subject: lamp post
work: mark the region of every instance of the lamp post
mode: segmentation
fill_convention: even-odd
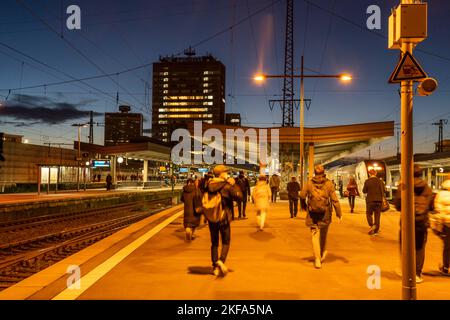
[[[300,89],[300,148],[300,156],[299,160],[300,170],[300,185],[303,189],[304,173],[304,168],[303,164],[304,160],[304,104],[305,100],[304,95],[304,78],[336,78],[342,81],[346,82],[352,80],[352,76],[348,74],[322,75],[304,75],[304,58],[302,55],[301,60],[301,74],[292,76],[286,75],[275,75],[259,74],[254,77],[254,81],[261,82],[268,78],[300,78],[301,82]]]
[[[81,139],[81,128],[84,127],[84,128],[88,126],[88,124],[84,123],[86,124],[72,124],[73,127],[77,127],[78,129],[78,146],[77,165],[78,163],[77,170],[77,192],[79,192],[80,186],[80,168],[81,154],[81,149],[80,145]]]

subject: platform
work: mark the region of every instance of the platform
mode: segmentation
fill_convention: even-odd
[[[59,263],[0,293],[0,299],[74,299],[89,300],[93,299],[210,300],[272,299],[277,300],[320,299],[401,299],[401,279],[394,271],[400,267],[398,238],[399,224],[399,213],[392,210],[382,215],[380,236],[369,236],[363,200],[357,201],[356,214],[350,214],[347,200],[341,200],[344,216],[340,225],[335,218],[329,230],[328,245],[329,254],[321,269],[314,269],[309,229],[305,226],[304,212],[299,218],[290,219],[287,201],[280,201],[271,206],[265,230],[261,232],[257,231],[254,208],[249,204],[247,220],[236,220],[232,223],[231,244],[227,265],[232,271],[224,278],[217,278],[211,274],[209,229],[205,226],[198,231],[198,238],[190,243],[185,242],[180,207],[160,213],[119,232]],[[450,299],[450,278],[438,276],[437,268],[441,258],[442,243],[435,235],[429,232],[423,282],[417,289],[419,299]],[[69,265],[81,265],[81,290],[66,290],[69,275],[65,274]],[[368,289],[367,284],[368,277],[367,268],[372,265],[381,267],[381,289]]]

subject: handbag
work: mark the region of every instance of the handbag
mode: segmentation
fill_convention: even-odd
[[[349,191],[344,191],[343,194],[344,197],[349,197]]]
[[[383,189],[383,183],[380,179],[380,186],[382,197],[382,202],[381,211],[384,212],[388,211],[390,209],[390,205],[385,196],[385,193]]]

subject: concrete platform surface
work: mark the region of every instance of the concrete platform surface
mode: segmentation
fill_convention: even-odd
[[[247,220],[235,220],[232,224],[230,253],[226,264],[232,270],[225,278],[211,275],[210,248],[210,237],[208,227],[199,228],[196,239],[190,243],[185,242],[181,216],[173,221],[167,220],[161,231],[152,229],[152,236],[144,239],[119,257],[114,256],[95,269],[91,268],[85,275],[82,267],[81,290],[66,290],[57,299],[95,299],[180,300],[199,299],[203,300],[262,299],[288,300],[307,299],[401,299],[401,278],[396,272],[400,265],[398,240],[399,214],[393,210],[382,215],[381,232],[379,236],[369,236],[365,213],[365,203],[358,199],[356,213],[350,215],[347,201],[342,199],[344,218],[340,225],[335,218],[329,230],[328,243],[329,254],[320,270],[313,267],[310,233],[304,222],[304,211],[299,218],[290,219],[287,201],[280,201],[270,207],[265,231],[257,231],[254,207],[249,203]],[[437,267],[441,260],[442,248],[441,240],[429,232],[423,282],[417,285],[418,299],[450,299],[450,278],[438,276]],[[369,289],[367,284],[370,276],[368,269],[370,265],[381,269],[380,289]],[[56,292],[48,296],[39,295],[40,300],[55,298]],[[90,286],[85,286],[94,278]]]

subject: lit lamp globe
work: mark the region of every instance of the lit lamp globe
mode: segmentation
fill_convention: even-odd
[[[121,164],[125,161],[124,160],[123,157],[119,157],[117,160],[118,163]]]

